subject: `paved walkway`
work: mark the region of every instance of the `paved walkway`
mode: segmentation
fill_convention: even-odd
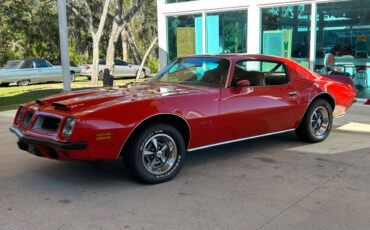
[[[136,183],[127,174],[120,161],[106,161],[94,163],[78,162],[62,162],[35,157],[17,149],[15,136],[8,131],[14,112],[0,113],[0,229],[14,230],[33,229],[41,230],[64,229],[209,229],[239,229],[243,230],[256,229],[306,230],[320,229],[347,230],[351,229],[368,230],[370,225],[370,106],[355,105],[344,118],[335,120],[332,133],[325,142],[316,144],[302,143],[291,133],[231,144],[205,150],[189,153],[183,169],[175,179],[167,183],[149,186]]]

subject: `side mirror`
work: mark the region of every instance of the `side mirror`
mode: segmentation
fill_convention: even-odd
[[[250,81],[248,80],[241,80],[237,82],[236,85],[236,90],[240,92],[241,90],[242,92],[242,88],[249,87],[250,85]]]

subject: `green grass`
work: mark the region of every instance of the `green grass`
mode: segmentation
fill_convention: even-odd
[[[62,82],[55,82],[49,83],[36,84],[25,86],[20,87],[12,84],[8,87],[0,87],[0,111],[12,110],[18,108],[20,104],[22,104],[38,99],[51,95],[56,94],[61,92],[63,88]],[[76,79],[71,85],[73,90],[75,90],[87,88],[91,88],[91,82],[85,77],[76,77]],[[135,81],[134,77],[129,79],[125,78],[123,79],[114,79],[114,86],[122,86],[127,84],[127,83]],[[99,87],[102,87],[103,85],[102,81],[99,81]],[[143,80],[147,80],[151,78],[147,78]]]

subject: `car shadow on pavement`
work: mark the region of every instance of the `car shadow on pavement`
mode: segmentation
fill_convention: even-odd
[[[285,146],[294,147],[300,146],[309,144],[301,141],[297,138],[294,132],[291,132],[270,136],[247,140],[243,141],[219,146],[197,151],[189,152],[186,159],[185,165],[201,165],[209,162],[222,160],[223,161],[231,159],[238,160],[237,158],[240,158],[256,156],[264,154],[266,151],[270,151],[273,149],[280,148]]]
[[[49,183],[53,183],[75,185],[91,187],[108,186],[127,186],[140,185],[128,173],[124,166],[121,158],[116,160],[109,160],[89,162],[85,161],[75,162],[55,162],[49,163],[49,166],[36,170],[32,172],[33,176],[31,180],[40,180],[34,178],[41,178]],[[242,158],[265,154],[265,149],[273,149],[279,146],[283,146],[287,145],[291,147],[306,145],[298,140],[294,133],[286,133],[273,136],[239,142],[188,153],[183,169],[190,172],[197,166],[207,164],[211,164],[218,161],[240,160]]]
[[[91,162],[84,161],[68,162],[55,161],[47,159],[46,160],[51,162],[46,162],[48,166],[36,170],[31,172],[26,177],[20,178],[26,181],[23,181],[31,186],[37,185],[37,187],[43,186],[48,188],[51,184],[55,187],[61,186],[67,188],[83,187],[90,188],[105,186],[123,185],[125,186],[136,183],[128,174],[124,167],[122,159]]]

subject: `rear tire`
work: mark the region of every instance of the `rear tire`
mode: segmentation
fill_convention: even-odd
[[[25,86],[29,85],[30,81],[31,80],[21,80],[16,83],[18,86]]]
[[[331,130],[333,117],[332,116],[332,109],[330,105],[326,100],[322,99],[318,99],[311,104],[307,110],[300,124],[296,130],[296,134],[300,139],[304,141],[313,143],[320,142],[326,139],[330,133]]]
[[[124,157],[124,162],[129,173],[136,179],[143,182],[151,184],[161,183],[169,180],[176,176],[180,170],[184,162],[186,152],[185,148],[185,144],[182,136],[177,129],[170,125],[165,123],[155,123],[140,130],[132,140],[134,141],[129,144],[128,151]]]
[[[76,81],[75,80],[75,73],[74,72],[70,72],[71,83],[72,82]]]
[[[87,77],[88,80],[91,80],[91,77]]]
[[[103,71],[100,71],[98,76],[98,80],[103,80]]]
[[[146,78],[146,73],[144,69],[143,69],[140,74],[139,77],[139,79],[143,79]],[[137,72],[138,74],[138,71]],[[137,74],[136,75],[137,77]]]

